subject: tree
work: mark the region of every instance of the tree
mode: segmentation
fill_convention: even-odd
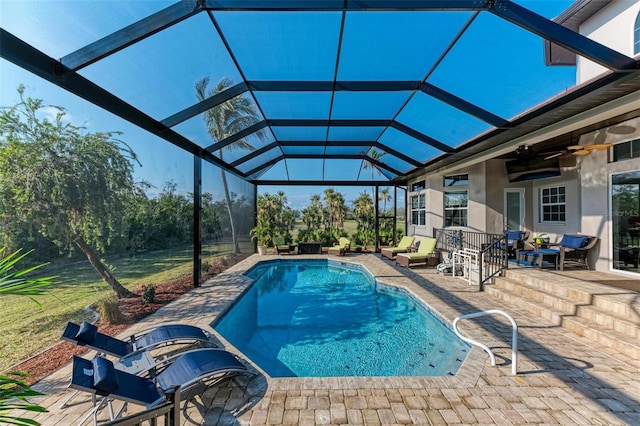
[[[215,141],[220,141],[242,130],[259,121],[259,115],[253,103],[243,96],[236,96],[204,112],[203,117],[209,133]],[[202,101],[226,90],[234,84],[230,78],[222,78],[215,87],[208,91],[209,77],[197,81],[195,87],[198,100]],[[224,189],[227,209],[230,222],[234,254],[239,253],[238,234],[235,229],[232,200],[230,194],[225,171],[221,168],[221,177]],[[217,151],[218,157],[224,161],[223,150],[242,149],[252,151],[256,150],[244,137]],[[266,138],[266,132],[259,131],[254,134],[261,139]]]
[[[60,107],[53,107],[56,112],[55,119],[39,118],[39,111],[45,107],[43,101],[24,97],[24,85],[18,88],[21,101],[13,107],[2,107],[0,118],[0,214],[8,222],[26,227],[30,226],[62,248],[74,243],[85,255],[91,264],[120,298],[134,296],[131,292],[121,285],[99,255],[112,240],[124,232],[126,212],[131,199],[138,192],[133,177],[133,161],[137,161],[135,154],[125,143],[115,138],[116,132],[85,133],[83,128],[65,122],[66,111]]]
[[[387,154],[386,152],[376,150],[375,147],[371,147],[367,153],[370,158],[375,161],[379,161],[383,156]],[[371,169],[371,176],[372,182],[374,179],[374,172],[378,169],[374,162],[366,159],[363,162],[363,170]],[[375,197],[374,192],[375,194],[375,187],[372,187],[372,197]]]

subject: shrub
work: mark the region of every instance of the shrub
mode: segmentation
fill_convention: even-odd
[[[155,299],[155,287],[154,283],[149,285],[143,285],[142,288],[142,299],[144,303],[154,303]]]
[[[116,296],[110,296],[103,298],[98,301],[98,309],[103,320],[110,324],[120,324],[124,323],[124,315],[120,309],[119,302]]]

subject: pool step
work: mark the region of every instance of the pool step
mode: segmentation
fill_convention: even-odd
[[[621,290],[564,276],[560,281],[557,275],[546,279],[545,275],[529,271],[525,273],[508,270],[504,277],[496,279],[495,284],[485,287],[487,293],[510,304],[524,308],[531,313],[584,337],[591,339],[636,359],[640,356],[640,302],[636,293]]]

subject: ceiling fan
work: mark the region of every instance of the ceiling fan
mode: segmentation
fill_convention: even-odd
[[[551,153],[544,158],[547,160],[564,155],[569,154],[576,156],[584,156],[589,154],[593,151],[600,150],[605,150],[614,145],[610,142],[606,142],[608,134],[615,135],[623,135],[635,132],[635,127],[628,125],[619,125],[597,130],[593,140],[593,144],[589,145],[581,145],[577,144],[568,146],[565,150]]]

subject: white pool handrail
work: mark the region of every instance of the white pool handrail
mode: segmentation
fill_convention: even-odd
[[[510,315],[503,311],[493,309],[495,310],[487,310],[458,316],[454,320],[452,326],[455,333],[463,340],[473,345],[475,345],[481,348],[489,354],[492,366],[496,365],[495,355],[493,353],[490,348],[483,344],[466,337],[461,334],[457,328],[457,324],[461,319],[472,318],[494,314],[499,314],[504,316],[511,322],[512,328],[512,374],[517,376],[517,325],[514,319]]]

